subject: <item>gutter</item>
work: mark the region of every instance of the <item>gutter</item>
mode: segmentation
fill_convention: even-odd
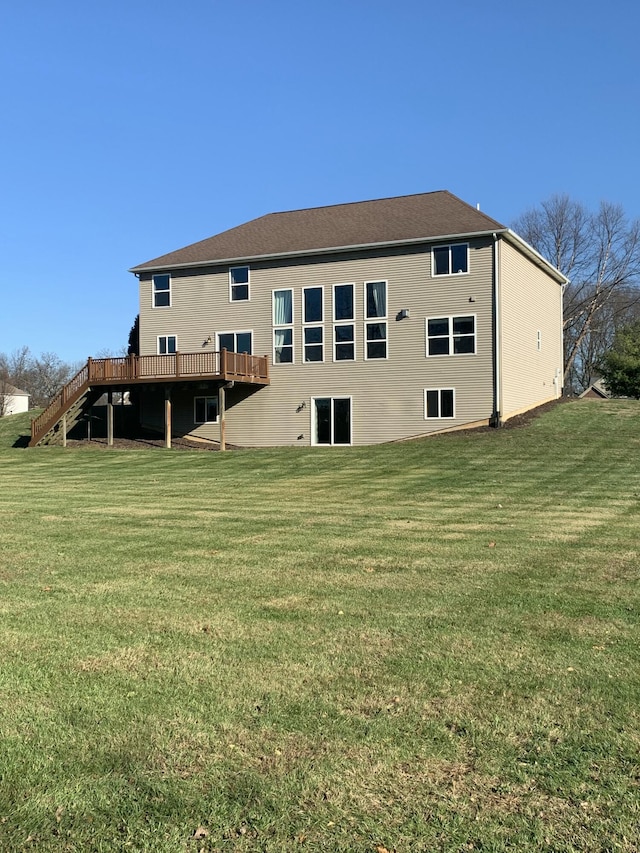
[[[501,330],[499,259],[499,232],[493,232],[493,293],[494,327],[493,333],[494,339],[494,374],[493,381],[494,411],[492,416],[493,426],[497,427],[501,425]]]

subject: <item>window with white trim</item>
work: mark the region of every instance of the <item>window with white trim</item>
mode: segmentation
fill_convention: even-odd
[[[355,327],[353,323],[345,323],[344,320],[354,320],[354,284],[344,284],[334,285],[333,291],[334,301],[333,308],[334,330],[334,361],[355,360]]]
[[[218,396],[208,397],[200,396],[194,398],[194,424],[215,423],[218,421]]]
[[[340,445],[350,445],[352,441],[352,404],[351,397],[328,397],[326,398],[312,398],[312,444],[333,446]]]
[[[305,362],[324,362],[324,325],[311,325],[324,322],[324,289],[320,286],[303,288],[302,318],[303,322],[303,357]]]
[[[453,275],[467,274],[469,270],[469,243],[457,243],[453,244],[433,247],[432,252],[432,276]]]
[[[324,362],[324,328],[321,326],[310,326],[303,329],[304,343],[304,362]]]
[[[231,352],[252,354],[252,331],[237,331],[237,332],[218,333],[218,350],[226,349]]]
[[[365,359],[387,359],[387,281],[373,281],[365,283],[365,289],[364,298],[366,319],[377,319],[377,322],[365,322]]]
[[[230,301],[247,301],[250,297],[250,291],[249,287],[250,281],[250,275],[249,266],[234,267],[229,269],[229,295]]]
[[[171,275],[167,273],[165,274],[156,274],[152,276],[153,308],[162,307],[170,307],[171,303]]]
[[[177,353],[177,337],[174,335],[165,335],[163,336],[158,336],[157,341],[157,351],[158,355],[173,354]]]
[[[294,359],[293,354],[293,289],[282,289],[272,291],[273,311],[273,338],[274,342],[273,351],[273,364],[293,363]]]
[[[457,316],[426,318],[427,357],[452,355],[475,354],[476,350],[476,315],[467,315],[463,316]]]
[[[425,419],[453,419],[455,416],[455,389],[425,389],[424,393]]]

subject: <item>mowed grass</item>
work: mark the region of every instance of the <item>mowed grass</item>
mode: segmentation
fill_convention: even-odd
[[[75,851],[540,851],[638,851],[640,834],[640,670],[638,609],[640,477],[640,403],[581,401],[558,406],[526,427],[359,449],[287,449],[210,453],[175,451],[20,450],[10,447],[28,423],[18,416],[0,421],[0,850]]]

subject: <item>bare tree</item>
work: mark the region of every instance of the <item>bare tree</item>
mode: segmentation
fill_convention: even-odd
[[[555,195],[540,205],[525,212],[514,222],[513,229],[571,280],[565,291],[564,310],[565,357],[565,387],[588,385],[598,360],[610,344],[623,316],[628,317],[640,300],[640,220],[629,220],[621,206],[603,201],[595,213],[565,195]]]

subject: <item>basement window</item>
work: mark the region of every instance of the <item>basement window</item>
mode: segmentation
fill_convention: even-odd
[[[209,397],[194,397],[194,423],[198,424],[211,423],[216,423],[218,420],[218,400],[217,396]]]
[[[424,393],[425,403],[425,419],[446,419],[455,417],[455,389],[425,389]]]

